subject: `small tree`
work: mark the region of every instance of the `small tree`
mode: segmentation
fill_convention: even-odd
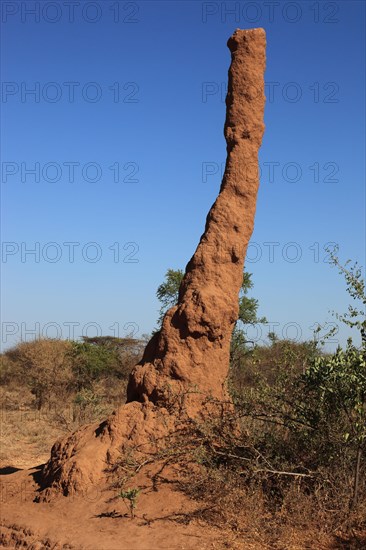
[[[158,288],[156,293],[161,305],[158,322],[160,326],[166,311],[178,302],[179,289],[185,273],[181,270],[168,269],[165,275],[165,280]],[[239,314],[237,323],[245,324],[265,323],[266,319],[257,317],[258,303],[257,299],[248,297],[248,293],[253,287],[252,279],[252,274],[247,272],[243,272],[243,279],[239,294]]]
[[[180,285],[182,281],[184,276],[184,272],[178,268],[178,270],[168,269],[165,275],[165,280],[158,288],[156,293],[157,297],[161,303],[159,314],[158,323],[159,327],[161,326],[164,316],[168,309],[176,304],[177,304]]]
[[[336,318],[351,328],[354,328],[360,331],[362,345],[364,350],[366,350],[366,317],[365,313],[366,307],[365,281],[362,277],[361,269],[356,261],[352,266],[351,264],[351,260],[347,260],[344,266],[341,264],[336,254],[336,250],[327,250],[330,256],[330,261],[334,267],[338,268],[340,274],[345,278],[347,291],[351,297],[356,303],[356,305],[350,304],[346,313],[342,314],[333,312]]]
[[[241,360],[248,350],[247,346],[248,342],[245,330],[248,325],[253,325],[259,323],[266,323],[266,317],[258,318],[257,313],[259,305],[258,300],[252,297],[248,297],[248,293],[253,287],[252,274],[244,271],[243,275],[243,279],[239,294],[239,315],[233,331],[231,343],[230,358],[231,366],[240,366]]]
[[[335,250],[328,249],[332,265],[337,268],[339,272],[345,279],[347,291],[356,304],[349,304],[347,313],[341,314],[333,312],[336,318],[348,326],[359,331],[361,338],[361,351],[352,344],[352,339],[348,340],[346,352],[338,349],[330,366],[333,367],[331,373],[333,379],[336,375],[335,386],[338,391],[340,401],[349,421],[349,429],[344,438],[356,447],[356,458],[355,462],[353,495],[351,507],[355,507],[358,500],[359,481],[361,460],[366,444],[366,302],[365,281],[362,277],[361,269],[357,262],[352,265],[351,260],[347,260],[345,266],[341,264]]]
[[[329,424],[335,425],[343,437],[344,444],[353,450],[355,456],[354,465],[354,478],[351,508],[357,506],[361,460],[366,441],[366,364],[363,350],[357,349],[349,339],[345,352],[339,347],[334,355],[316,357],[309,369],[304,374],[302,380],[304,395],[312,394],[313,408],[307,419],[315,430],[324,429],[329,432]]]
[[[241,415],[250,418],[256,428],[253,434],[255,444],[266,464],[271,464],[272,471],[277,470],[278,474],[286,477],[288,472],[295,476],[302,475],[310,476],[322,491],[327,486],[328,496],[336,504],[342,489],[345,495],[342,508],[349,505],[353,510],[360,500],[361,488],[365,489],[365,481],[361,475],[366,445],[366,353],[364,336],[365,326],[365,314],[360,306],[349,306],[347,314],[335,316],[351,327],[360,330],[362,346],[358,348],[349,340],[345,350],[338,348],[334,354],[325,354],[319,350],[315,341],[298,343],[277,339],[275,334],[270,335],[271,345],[257,348],[245,358],[251,378],[247,377],[241,385],[236,382],[234,389],[234,400]],[[366,305],[365,288],[360,269],[356,266],[342,267],[335,256],[333,262],[345,277],[348,292],[353,299]],[[347,494],[348,483],[352,487]]]
[[[46,339],[42,338],[27,342],[22,342],[10,350],[5,353],[14,363],[14,367],[22,379],[28,386],[35,397],[37,410],[40,410],[46,403],[50,404],[52,395],[60,394],[62,388],[67,389],[71,381],[72,377],[69,358],[68,354],[71,348],[70,342],[56,339]]]
[[[265,317],[259,318],[258,319],[257,315],[259,304],[258,300],[252,297],[250,299],[248,296],[249,291],[253,288],[252,274],[248,272],[243,272],[243,281],[240,289],[239,296],[239,314],[237,323],[241,323],[245,325],[251,324],[262,323],[267,323]]]
[[[105,350],[105,357],[108,357],[107,366],[109,374],[119,379],[128,379],[131,369],[141,360],[146,343],[145,339],[137,339],[130,337],[122,338],[111,336],[97,336],[93,337],[83,337],[83,342],[89,345],[101,347]]]

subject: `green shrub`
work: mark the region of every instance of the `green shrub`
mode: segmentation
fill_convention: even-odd
[[[73,383],[75,388],[78,392],[84,389],[91,389],[94,382],[98,380],[114,369],[118,360],[115,351],[102,346],[94,345],[87,342],[79,342],[73,341],[70,353],[71,366],[73,374]]]

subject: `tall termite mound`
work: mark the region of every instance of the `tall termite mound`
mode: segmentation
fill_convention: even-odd
[[[230,342],[234,324],[238,317],[238,295],[242,282],[244,260],[248,243],[253,230],[258,184],[258,150],[261,144],[264,128],[263,118],[264,104],[265,34],[264,29],[252,29],[247,31],[237,30],[227,42],[233,56],[229,72],[228,91],[226,100],[227,110],[224,132],[227,143],[227,161],[220,192],[207,217],[205,231],[193,256],[188,264],[180,290],[178,305],[170,309],[165,316],[161,330],[148,344],[142,362],[133,370],[128,389],[128,401],[148,400],[163,406],[169,392],[180,392],[196,388],[201,392],[222,399],[225,393],[224,384],[228,370]]]
[[[205,229],[194,255],[189,262],[180,288],[178,304],[166,312],[161,329],[148,343],[142,360],[132,371],[128,386],[127,403],[101,424],[86,426],[53,445],[50,459],[44,468],[43,477],[46,486],[61,489],[64,494],[83,489],[85,485],[99,480],[104,469],[130,446],[152,445],[161,437],[175,429],[178,420],[171,405],[179,394],[190,416],[201,413],[203,400],[210,396],[216,400],[226,400],[225,381],[228,373],[230,341],[234,324],[238,316],[238,295],[242,282],[245,253],[253,230],[258,186],[258,154],[264,130],[264,80],[266,39],[264,29],[260,29],[236,30],[228,42],[232,57],[228,78],[228,90],[226,100],[226,118],[224,131],[227,144],[227,157],[225,171],[219,194],[207,217]]]

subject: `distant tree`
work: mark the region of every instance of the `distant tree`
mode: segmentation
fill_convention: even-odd
[[[109,350],[117,352],[117,354],[123,355],[126,352],[136,355],[140,354],[146,344],[145,339],[137,339],[130,337],[123,338],[111,336],[102,336],[88,337],[84,336],[86,337],[82,337],[83,342],[88,344],[102,347]]]
[[[268,334],[268,338],[271,344],[273,345],[280,340],[278,336],[274,331],[270,331]]]
[[[71,350],[69,354],[70,357],[75,389],[79,392],[83,389],[91,389],[94,381],[100,379],[101,377],[115,368],[117,361],[117,356],[115,351],[109,349],[104,346],[97,345],[86,342],[73,341]]]
[[[13,362],[14,368],[17,372],[20,381],[28,386],[35,397],[35,403],[38,411],[46,404],[50,405],[52,399],[56,394],[61,395],[62,391],[67,389],[72,379],[72,373],[70,367],[69,354],[71,347],[71,342],[62,340],[41,338],[28,342],[22,342],[6,352],[6,356]]]
[[[137,339],[129,337],[122,338],[111,336],[97,336],[93,337],[83,337],[83,342],[91,346],[97,346],[102,348],[103,356],[107,363],[103,373],[122,379],[127,379],[132,367],[136,365],[141,359],[146,343],[146,338]]]

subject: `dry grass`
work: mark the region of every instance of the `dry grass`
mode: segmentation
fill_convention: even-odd
[[[188,423],[187,430],[175,435],[164,447],[162,454],[149,460],[149,468],[155,460],[155,467],[165,464],[168,468],[179,466],[177,475],[172,482],[194,502],[200,503],[200,516],[193,516],[205,525],[213,526],[225,535],[227,549],[300,550],[306,549],[323,550],[360,550],[366,548],[366,481],[361,482],[362,493],[357,511],[350,512],[348,507],[351,475],[346,463],[336,463],[338,471],[316,472],[331,480],[332,488],[298,477],[282,478],[269,473],[258,474],[265,465],[262,458],[258,461],[253,450],[260,448],[265,453],[266,446],[259,446],[266,432],[263,423],[249,418],[235,418],[233,423],[220,415],[219,419],[211,418],[210,424]],[[1,414],[0,467],[31,468],[48,460],[51,447],[58,438],[77,429],[80,425],[102,419],[125,400],[126,380],[110,376],[94,381],[92,387],[84,392],[68,393],[57,387],[57,392],[51,393],[47,403],[38,410],[35,396],[22,382],[21,377],[11,377],[5,368],[5,383],[0,392],[2,405]],[[142,473],[144,468],[130,457],[123,455],[120,472],[117,465],[113,474],[115,487],[128,486],[138,472]],[[275,468],[280,469],[299,466],[298,460],[286,465],[281,462],[283,446],[280,445],[276,451],[280,461]],[[279,427],[267,428],[268,436],[280,441]],[[237,388],[247,387],[250,380],[238,377],[236,381]],[[301,355],[299,369],[304,360]]]
[[[339,487],[337,498],[330,494],[328,488],[309,484],[305,478],[294,477],[274,479],[272,474],[252,475],[247,461],[231,460],[233,449],[229,446],[225,447],[225,441],[212,431],[212,425],[191,423],[187,429],[170,437],[160,454],[147,461],[150,469],[152,461],[157,472],[156,477],[160,482],[172,483],[193,501],[200,502],[199,514],[194,517],[224,533],[227,540],[227,548],[294,550],[306,549],[321,550],[360,550],[366,548],[366,502],[362,495],[357,511],[351,513],[348,508],[348,487]],[[134,472],[144,471],[144,466],[134,460],[122,461],[120,471],[114,471],[114,476],[121,482],[128,480],[128,486],[139,486]],[[220,426],[219,435],[225,431],[225,427]],[[131,473],[126,478],[126,471]]]
[[[39,411],[35,410],[33,406],[34,399],[30,391],[23,387],[3,387],[1,391],[1,400],[2,404],[1,411],[0,452],[0,467],[11,466],[17,468],[28,468],[44,462],[49,458],[50,449],[55,440],[64,433],[60,427],[51,422],[48,412],[43,410]]]
[[[109,399],[105,399],[105,388],[103,382],[93,389],[100,398],[100,404],[92,404],[81,407],[73,402],[73,395],[66,399],[55,400],[40,410],[36,410],[34,397],[28,389],[23,387],[5,386],[0,390],[1,408],[0,453],[0,468],[11,466],[17,468],[30,468],[46,462],[49,458],[51,448],[57,439],[75,430],[81,425],[103,419],[106,415],[112,412],[118,402],[119,395],[122,390],[114,390],[115,395],[110,395]]]
[[[366,533],[345,530],[332,524],[331,515],[320,507],[320,501],[312,495],[307,495],[303,489],[299,480],[290,485],[280,507],[275,507],[268,496],[256,483],[248,484],[243,482],[240,472],[224,464],[218,465],[203,464],[202,455],[197,450],[197,442],[191,441],[186,434],[171,445],[168,454],[157,458],[169,464],[179,461],[180,467],[178,487],[194,501],[204,502],[203,511],[200,515],[201,521],[217,528],[225,535],[227,547],[233,550],[246,549],[261,550],[301,550],[305,549],[324,550],[360,550],[366,547]],[[2,422],[0,467],[29,468],[45,462],[49,457],[50,448],[57,438],[67,433],[71,426],[77,427],[77,422],[73,421],[70,409],[45,410],[37,411],[32,406],[33,396],[24,389],[18,393],[19,403],[16,409],[17,396],[15,391],[2,390],[2,397],[8,405],[7,409],[2,408]],[[71,421],[68,427],[59,419],[62,415]]]

